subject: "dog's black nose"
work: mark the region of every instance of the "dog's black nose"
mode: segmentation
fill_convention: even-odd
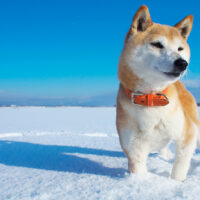
[[[183,71],[187,68],[188,64],[187,61],[181,58],[180,58],[176,60],[175,59],[174,66],[175,70],[182,72]]]

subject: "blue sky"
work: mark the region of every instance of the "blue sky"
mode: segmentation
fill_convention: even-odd
[[[140,0],[135,1],[121,0],[63,0],[49,1],[37,0],[21,1],[1,0],[0,13],[0,23],[1,27],[0,36],[0,64],[1,68],[0,79],[0,94],[7,94],[27,96],[62,97],[82,96],[108,94],[116,91],[118,86],[117,77],[117,68],[118,60],[123,44],[125,35],[129,28],[133,17],[136,11],[143,3],[149,7],[152,19],[155,22],[165,24],[174,25],[187,15],[194,14],[194,24],[193,29],[189,38],[189,43],[191,47],[191,58],[190,71],[186,78],[194,81],[191,83],[197,87],[199,83],[200,67],[199,51],[200,41],[199,37],[200,33],[200,2],[194,0],[186,1],[175,1],[170,0],[166,1],[148,0],[144,1]]]

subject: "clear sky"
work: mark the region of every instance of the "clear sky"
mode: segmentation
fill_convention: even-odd
[[[46,0],[17,0],[1,0],[0,9],[0,93],[7,94],[60,97],[86,95],[95,95],[111,93],[116,91],[118,86],[117,79],[117,68],[118,60],[123,44],[125,35],[128,30],[135,12],[143,3],[149,7],[152,19],[155,22],[165,24],[174,25],[187,15],[194,14],[194,25],[189,40],[192,55],[190,69],[187,79],[198,79],[200,72],[200,57],[199,53],[200,41],[200,2],[195,0],[186,1],[170,0],[166,1],[150,0],[143,1],[141,0],[72,0]]]

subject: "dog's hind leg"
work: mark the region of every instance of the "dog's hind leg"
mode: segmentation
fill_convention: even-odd
[[[166,160],[170,160],[172,158],[172,154],[170,150],[169,149],[168,145],[165,146],[165,147],[160,150],[160,156],[164,159]]]

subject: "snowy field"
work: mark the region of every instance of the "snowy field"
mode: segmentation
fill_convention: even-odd
[[[172,168],[173,159],[168,161],[163,159],[156,154],[150,154],[148,161],[148,166],[149,172],[146,176],[138,175],[129,175],[127,172],[127,160],[120,147],[115,125],[115,108],[96,108],[64,107],[57,108],[27,107],[22,108],[13,107],[11,108],[0,108],[0,200],[75,200],[77,199],[82,200],[99,199],[112,200],[119,199],[147,200],[172,199],[181,200],[185,199],[198,200],[200,189],[200,153],[195,153],[193,157],[187,180],[184,183],[175,181],[168,177]],[[173,145],[170,146],[173,152]]]

